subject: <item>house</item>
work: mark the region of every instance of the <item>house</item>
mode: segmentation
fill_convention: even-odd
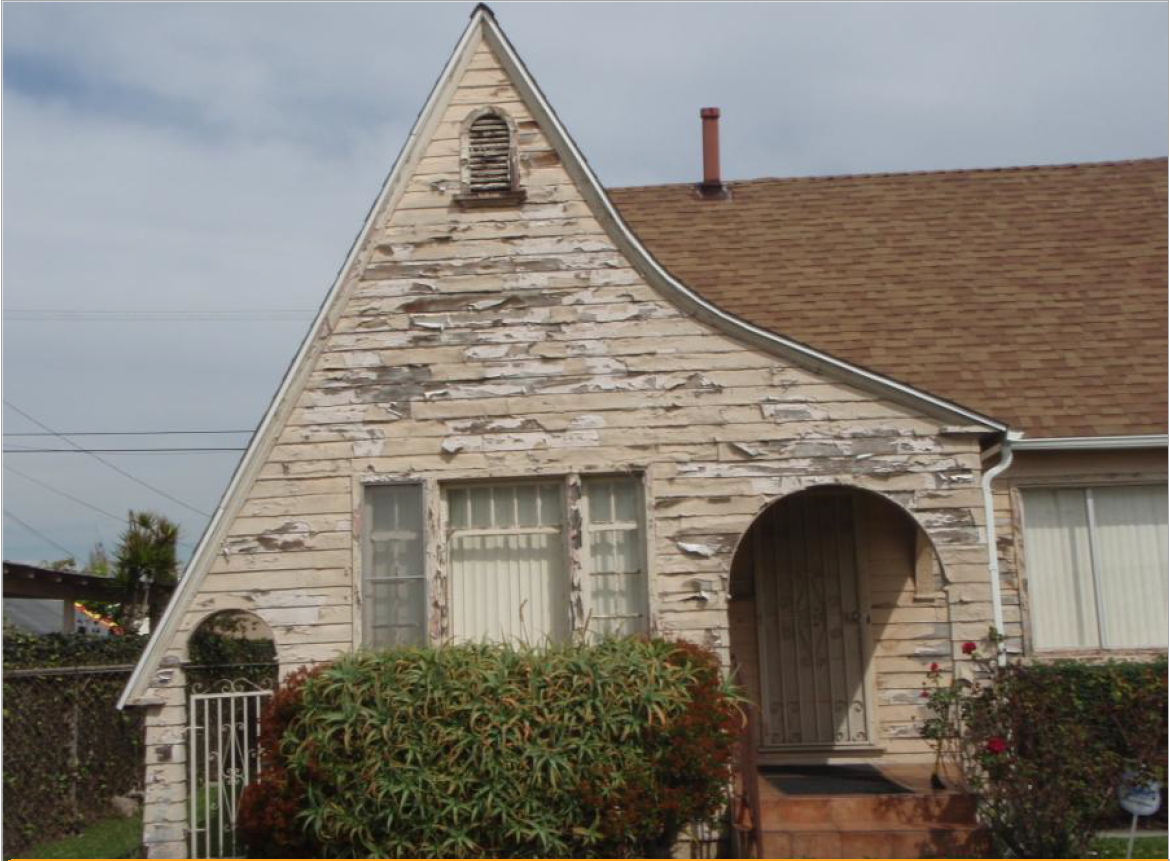
[[[186,834],[208,752],[185,750],[193,720],[183,673],[189,634],[221,610],[252,613],[272,633],[282,673],[360,647],[502,638],[559,639],[576,632],[661,632],[715,648],[759,705],[746,746],[754,764],[871,763],[891,774],[928,761],[919,695],[931,662],[963,673],[963,645],[997,627],[1017,655],[1157,653],[1166,651],[1166,161],[722,183],[718,170],[718,111],[705,110],[706,170],[703,183],[604,190],[486,6],[475,10],[216,512],[120,704],[147,709],[146,843],[152,858],[198,855]]]

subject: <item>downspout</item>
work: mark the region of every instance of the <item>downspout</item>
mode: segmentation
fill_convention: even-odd
[[[999,453],[999,462],[991,468],[984,471],[981,482],[983,494],[986,538],[989,556],[989,570],[994,628],[1001,637],[1004,633],[1005,628],[1002,599],[992,485],[993,481],[1011,466],[1013,458],[1012,443],[1023,438],[1023,433],[1018,431],[1007,431],[998,445]],[[997,663],[1002,666],[1006,663],[1006,652],[1004,648],[997,647]]]

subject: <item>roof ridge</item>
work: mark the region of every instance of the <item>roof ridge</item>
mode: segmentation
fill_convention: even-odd
[[[840,174],[826,174],[780,177],[761,177],[737,180],[726,180],[725,184],[730,186],[751,184],[841,180],[892,177],[996,173],[1123,166],[1168,161],[1167,155],[1150,157],[1084,162],[1070,162],[1050,164],[1015,165],[987,167],[930,169],[903,171],[848,173]],[[615,192],[660,188],[683,188],[696,186],[696,182],[679,182],[675,183],[657,183],[623,186],[606,186],[606,192]]]

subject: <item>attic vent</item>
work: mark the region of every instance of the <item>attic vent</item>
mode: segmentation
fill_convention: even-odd
[[[489,113],[480,117],[473,122],[468,131],[468,191],[473,194],[505,193],[512,191],[511,150],[511,137],[507,121],[497,114]]]

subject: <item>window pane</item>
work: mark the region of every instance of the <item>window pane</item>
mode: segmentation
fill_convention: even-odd
[[[1170,569],[1167,554],[1167,492],[1164,486],[1117,486],[1093,488],[1092,492],[1099,559],[1099,579],[1105,647],[1167,646]]]
[[[425,642],[425,584],[422,503],[421,485],[385,485],[366,488],[367,514],[364,539],[363,596],[364,645],[375,648],[404,644],[421,644]]]
[[[1023,492],[1024,508],[1026,573],[1030,603],[1033,639],[1038,648],[1085,648],[1098,646],[1097,616],[1084,489],[1030,489]]]
[[[563,535],[560,530],[560,487],[556,483],[473,488],[472,492],[492,501],[491,505],[474,506],[465,528],[493,534],[461,534],[453,525],[450,549],[450,599],[453,637],[458,641],[522,641],[536,644],[567,638],[570,620]],[[547,530],[535,533],[525,530],[542,529]]]
[[[597,636],[638,634],[647,630],[647,586],[644,562],[644,533],[640,518],[641,496],[640,482],[633,478],[585,480],[585,491],[588,504],[588,570],[585,577],[588,590],[589,631]]]
[[[424,581],[418,579],[371,583],[374,597],[371,633],[366,643],[373,648],[382,648],[397,645],[418,645],[424,642],[422,622],[424,618]]]

